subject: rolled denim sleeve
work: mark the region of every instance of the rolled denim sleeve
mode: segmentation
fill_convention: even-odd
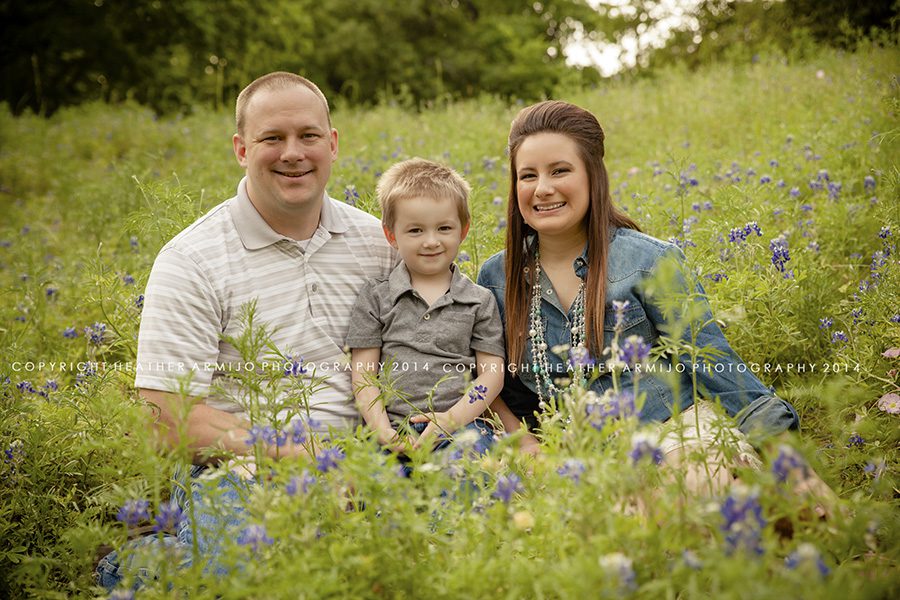
[[[761,382],[730,345],[713,317],[705,291],[699,281],[693,288],[692,306],[686,310],[684,304],[679,308],[678,303],[662,305],[661,298],[677,298],[684,295],[689,288],[685,275],[685,258],[681,250],[673,246],[670,250],[661,254],[653,271],[664,273],[665,286],[656,285],[645,299],[645,307],[648,317],[660,332],[671,335],[677,331],[676,322],[687,312],[692,322],[681,334],[682,341],[708,351],[710,355],[692,364],[688,354],[679,355],[678,361],[684,365],[687,390],[682,390],[682,394],[692,394],[690,374],[696,372],[699,396],[709,399],[718,399],[728,414],[737,418],[739,428],[746,433],[753,432],[755,436],[774,435],[788,429],[796,429],[800,423],[797,413],[789,403],[773,395],[773,391]]]

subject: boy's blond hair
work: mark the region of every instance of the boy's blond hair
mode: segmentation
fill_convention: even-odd
[[[436,199],[448,198],[456,203],[461,224],[463,228],[468,226],[470,218],[468,199],[471,189],[466,180],[450,167],[431,161],[420,158],[413,158],[393,165],[380,178],[377,187],[377,196],[381,206],[383,226],[392,231],[395,223],[396,202],[404,199],[425,197]]]

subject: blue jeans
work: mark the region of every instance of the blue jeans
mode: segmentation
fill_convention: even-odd
[[[198,479],[207,467],[194,465],[189,468],[176,471],[171,497],[184,511],[185,517],[175,535],[161,534],[134,539],[126,542],[124,560],[117,551],[113,551],[99,561],[96,571],[97,583],[111,592],[130,574],[134,576],[133,590],[137,590],[158,578],[162,563],[184,568],[193,565],[193,548],[196,540],[197,555],[207,561],[204,570],[222,574],[228,573],[220,563],[221,541],[227,535],[235,535],[245,521],[243,501],[253,483],[232,473],[226,474],[214,481]],[[191,502],[187,498],[188,489],[191,494]]]
[[[462,433],[467,436],[467,432],[474,432],[475,438],[471,446],[471,450],[474,454],[483,455],[493,446],[495,432],[489,423],[479,418],[467,425],[453,436],[458,439]],[[463,452],[461,445],[456,443],[456,439],[443,439],[434,446],[434,452],[455,448],[459,452]],[[404,455],[399,455],[398,458],[401,464],[401,468],[405,477],[409,477],[413,471],[409,465],[410,459]],[[422,423],[408,423],[403,426],[419,435],[420,435],[428,425],[427,421]],[[469,448],[468,444],[464,445]]]

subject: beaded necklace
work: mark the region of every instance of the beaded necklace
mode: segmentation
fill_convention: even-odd
[[[535,270],[532,291],[529,335],[532,346],[532,371],[535,376],[539,406],[543,409],[548,408],[544,398],[544,388],[550,398],[557,396],[563,391],[575,385],[583,385],[585,381],[583,361],[577,359],[578,354],[585,354],[585,318],[584,314],[585,286],[583,278],[572,306],[573,314],[573,322],[570,332],[570,345],[571,353],[576,359],[570,361],[573,372],[570,385],[563,389],[557,387],[550,375],[550,364],[547,352],[548,346],[545,339],[541,305],[543,294],[541,282],[541,269],[539,251],[535,250]]]

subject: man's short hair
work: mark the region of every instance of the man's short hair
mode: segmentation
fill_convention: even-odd
[[[298,85],[308,88],[320,99],[324,107],[328,123],[328,128],[332,127],[327,99],[320,89],[311,81],[299,75],[290,72],[276,71],[262,76],[254,80],[241,91],[237,98],[235,111],[236,125],[238,134],[243,135],[243,130],[246,114],[246,109],[253,96],[259,91],[266,90],[277,90],[286,89]]]
[[[377,196],[381,206],[383,225],[389,230],[393,230],[397,202],[405,199],[425,197],[435,199],[448,198],[456,203],[461,226],[465,228],[469,224],[470,216],[468,205],[468,199],[471,189],[466,180],[450,167],[431,161],[420,158],[413,158],[393,165],[381,177],[377,185]]]

